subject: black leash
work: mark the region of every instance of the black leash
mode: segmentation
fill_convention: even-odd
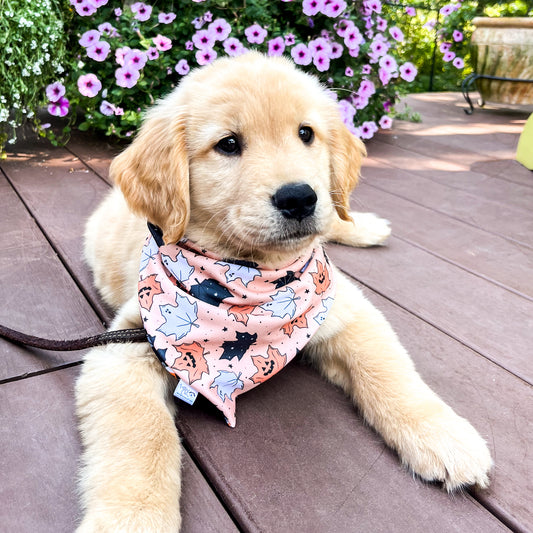
[[[6,327],[0,324],[0,337],[4,338],[16,344],[28,346],[45,350],[56,351],[69,351],[80,350],[112,343],[143,342],[147,342],[146,333],[145,328],[138,328],[110,331],[101,334],[73,340],[55,340],[47,339],[25,334]]]

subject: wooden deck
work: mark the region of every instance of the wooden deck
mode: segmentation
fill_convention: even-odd
[[[427,382],[461,414],[470,420],[488,441],[496,463],[490,490],[449,496],[438,487],[412,479],[373,431],[365,426],[344,395],[300,362],[291,365],[267,384],[246,394],[239,403],[239,424],[232,431],[205,401],[193,407],[181,405],[177,423],[187,450],[184,474],[184,532],[262,531],[267,532],[456,532],[533,531],[533,174],[513,160],[518,137],[527,116],[526,110],[483,109],[467,117],[460,94],[427,94],[408,98],[409,104],[423,116],[422,124],[397,122],[394,128],[369,142],[363,182],[353,195],[352,208],[376,212],[392,221],[393,236],[386,247],[363,250],[330,245],[329,252],[337,264],[363,286],[370,299],[387,315]],[[4,325],[49,338],[71,338],[102,332],[110,314],[99,301],[80,255],[84,220],[109,187],[107,169],[114,150],[103,141],[77,135],[65,149],[32,140],[20,141],[0,167],[0,319]],[[76,466],[80,449],[73,407],[73,388],[83,353],[48,353],[21,348],[0,340],[0,531],[23,533],[73,532],[79,514],[75,489]]]

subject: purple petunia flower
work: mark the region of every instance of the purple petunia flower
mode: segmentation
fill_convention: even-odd
[[[444,6],[439,10],[439,13],[445,17],[449,15],[455,10],[453,6],[454,5],[449,4]]]
[[[196,18],[192,20],[191,24],[193,25],[196,30],[198,30],[202,28],[205,22],[203,18],[204,17],[196,17]]]
[[[365,121],[360,127],[360,134],[362,139],[371,139],[378,130],[378,127],[374,121]]]
[[[380,58],[379,63],[380,67],[381,67],[386,70],[390,73],[396,72],[398,67],[397,63],[393,56],[386,54]]]
[[[103,100],[100,105],[99,109],[100,113],[101,113],[106,116],[110,116],[115,114],[115,106],[109,102],[105,100]]]
[[[134,18],[142,22],[146,21],[150,18],[152,11],[152,6],[147,5],[142,2],[137,2],[132,4],[130,8],[134,14]]]
[[[215,60],[217,56],[217,52],[215,50],[211,49],[205,49],[201,50],[198,50],[195,55],[197,61],[199,65],[206,65],[210,63]]]
[[[62,97],[65,95],[66,90],[64,86],[61,82],[54,82],[46,87],[46,94],[49,101],[53,103],[58,101]]]
[[[349,123],[353,123],[354,118],[356,113],[356,110],[352,104],[346,99],[343,99],[338,102],[338,106],[342,119],[345,124]]]
[[[347,49],[350,56],[356,58],[358,57],[360,52],[360,47],[358,46],[356,46],[352,48]]]
[[[47,108],[49,113],[54,116],[63,117],[67,115],[69,110],[69,100],[62,96],[56,101],[50,103]]]
[[[389,29],[390,36],[391,35],[395,40],[399,42],[403,42],[404,38],[403,32],[397,27],[395,26]]]
[[[229,35],[231,31],[231,27],[229,23],[223,18],[219,18],[214,21],[208,26],[208,30],[211,34],[215,36],[215,40],[220,41],[224,41]]]
[[[399,67],[400,75],[401,78],[408,82],[412,82],[415,78],[417,74],[417,70],[415,66],[410,62],[405,63]]]
[[[99,41],[86,48],[87,56],[94,60],[98,62],[102,62],[106,59],[109,54],[111,46],[105,41]]]
[[[257,24],[253,24],[251,27],[246,28],[244,32],[248,41],[253,44],[262,44],[267,36],[268,31]]]
[[[444,53],[443,57],[443,61],[445,62],[449,62],[453,60],[456,56],[455,52],[451,51],[448,51]]]
[[[330,66],[330,59],[328,53],[325,51],[317,51],[313,56],[313,63],[319,72],[324,72],[328,70]]]
[[[234,38],[227,38],[223,44],[224,50],[228,56],[234,57],[239,56],[243,54],[245,50],[244,46],[238,39]]]
[[[82,34],[82,35],[80,39],[79,38],[79,43],[82,47],[86,48],[99,41],[101,34],[99,31],[95,30],[89,30]]]
[[[312,54],[305,44],[300,43],[292,48],[291,55],[295,63],[299,65],[309,65],[312,60]]]
[[[345,76],[349,77],[353,77],[354,73],[353,69],[349,67],[346,67],[345,72]]]
[[[122,9],[120,8],[115,8],[114,11],[114,13],[117,18],[121,16],[122,14]]]
[[[363,66],[361,70],[362,72],[362,74],[367,75],[371,73],[372,69],[371,65],[367,64]]]
[[[389,82],[392,77],[391,72],[386,69],[382,67],[380,67],[378,71],[378,74],[380,81],[383,86],[386,86]]]
[[[201,50],[206,49],[212,49],[216,41],[216,37],[212,31],[206,30],[198,30],[192,37],[192,41],[194,45],[197,48]]]
[[[407,6],[405,9],[405,11],[407,15],[412,17],[416,16],[416,10],[415,8],[411,6]]]
[[[190,67],[186,59],[181,59],[175,66],[175,71],[179,74],[183,76],[187,75],[190,71]]]
[[[456,57],[453,61],[452,65],[458,69],[460,69],[464,68],[464,61],[462,58],[458,57]]]
[[[317,53],[321,52],[325,52],[329,56],[331,51],[331,47],[329,43],[325,39],[320,37],[310,41],[308,47],[314,57]]]
[[[124,66],[124,59],[125,55],[131,51],[130,47],[125,46],[125,47],[120,48],[116,49],[115,53],[115,57],[116,61],[119,65]]]
[[[291,46],[295,44],[295,39],[296,41],[295,35],[291,33],[285,35],[284,40],[286,46]]]
[[[358,46],[364,42],[364,39],[357,27],[353,26],[345,33],[344,40],[345,45],[350,49]]]
[[[314,16],[323,9],[324,5],[324,0],[303,0],[302,6],[302,10],[305,15],[310,16]]]
[[[194,45],[193,41],[189,40],[185,42],[185,49],[189,51],[192,51],[194,49]]]
[[[355,25],[351,20],[342,20],[337,24],[335,26],[336,32],[340,37],[344,38],[347,32],[356,26]]]
[[[464,37],[462,32],[458,30],[454,30],[452,36],[454,41],[456,42],[460,42],[462,41]]]
[[[347,6],[346,2],[343,0],[333,0],[326,3],[322,9],[321,12],[325,15],[331,18],[334,18],[338,16],[343,12],[344,12]]]
[[[379,121],[379,126],[383,129],[390,129],[392,126],[392,118],[386,115],[383,115]]]
[[[369,80],[363,80],[361,83],[357,93],[361,98],[370,98],[376,91],[375,86],[373,82]]]
[[[124,66],[131,66],[139,70],[144,67],[146,63],[148,58],[147,54],[143,51],[137,49],[133,49],[125,54],[124,59]]]
[[[212,20],[213,15],[212,14],[210,11],[207,11],[203,16],[203,20],[206,22],[211,22]]]
[[[160,12],[158,15],[158,22],[162,24],[168,24],[172,23],[175,19],[176,18],[176,14],[171,12],[170,13],[166,13]]]
[[[120,86],[126,88],[131,88],[135,86],[140,76],[140,71],[130,65],[118,68],[115,72],[116,83]]]
[[[285,49],[285,43],[283,37],[277,37],[268,41],[268,56],[282,56]]]
[[[99,79],[94,74],[90,73],[91,74],[82,75],[77,79],[77,84],[79,91],[83,96],[92,97],[96,96],[101,89],[102,85]]]
[[[119,36],[119,35],[117,31],[109,22],[101,23],[98,27],[99,32],[102,32],[100,33],[109,37],[115,37]]]
[[[363,5],[364,11],[366,15],[370,15],[373,12],[380,14],[382,10],[382,5],[380,1],[381,0],[364,0]]]
[[[91,16],[97,11],[97,7],[93,0],[74,0],[70,2],[75,8],[76,12],[81,16]]]
[[[387,28],[388,25],[387,20],[379,16],[377,16],[376,19],[376,29],[381,32],[384,32]]]
[[[146,52],[147,58],[150,60],[155,60],[159,58],[159,53],[156,47],[150,47]]]
[[[159,51],[166,51],[172,48],[172,43],[171,39],[168,38],[159,34],[157,36],[152,39],[152,40],[156,47]]]
[[[333,41],[330,45],[330,51],[329,55],[330,59],[336,59],[342,56],[343,52],[343,47],[340,43],[334,42]]]
[[[444,42],[440,44],[439,49],[442,52],[440,53],[444,53],[450,50],[451,46],[451,43],[445,42]]]

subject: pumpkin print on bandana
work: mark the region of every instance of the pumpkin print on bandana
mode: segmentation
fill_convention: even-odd
[[[220,258],[185,239],[176,244],[164,245],[159,229],[149,225],[151,233],[142,251],[138,289],[140,310],[148,341],[167,370],[206,398],[222,411],[229,426],[235,427],[235,397],[264,382],[285,367],[305,345],[325,319],[333,301],[335,285],[332,269],[322,247],[315,248],[283,269],[264,269],[253,263]]]

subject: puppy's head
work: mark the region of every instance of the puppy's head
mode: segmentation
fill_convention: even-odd
[[[225,58],[187,75],[178,88],[150,109],[135,141],[112,162],[111,173],[132,210],[162,228],[165,242],[176,242],[185,234],[200,245],[227,257],[250,259],[262,262],[266,257],[296,255],[327,230],[335,212],[343,219],[349,219],[349,194],[357,182],[364,146],[342,124],[336,103],[318,81],[298,70],[287,60],[250,53],[238,58]]]

